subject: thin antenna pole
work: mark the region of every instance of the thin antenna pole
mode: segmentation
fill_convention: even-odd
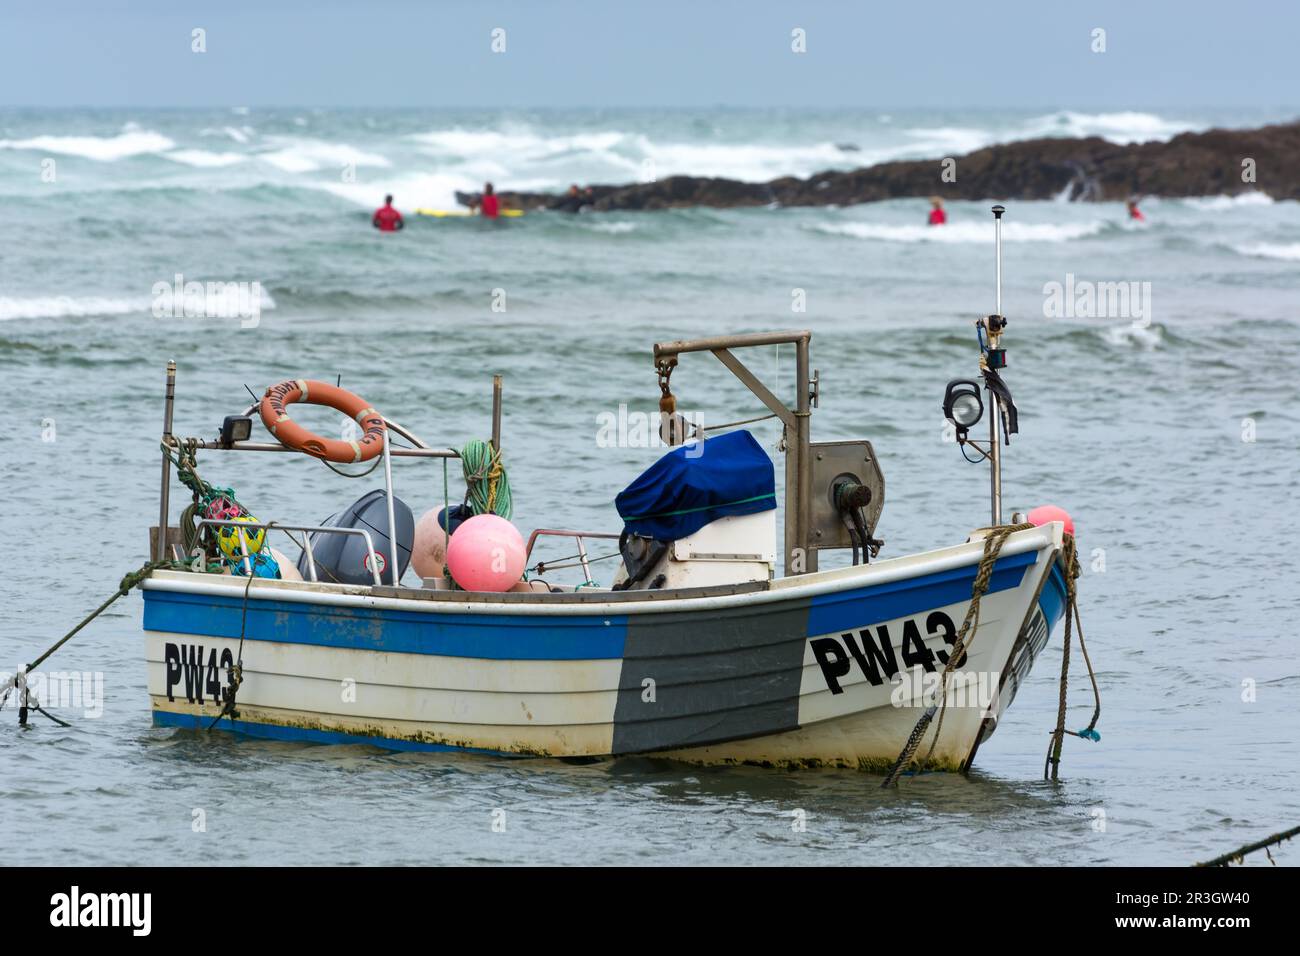
[[[995,314],[1002,317],[1002,251],[1001,228],[1002,215],[1005,211],[1003,206],[995,205],[992,210],[995,217],[995,248],[996,270],[996,301]]]
[[[1001,460],[999,426],[1000,422],[1000,406],[997,394],[986,384],[990,422],[991,514],[991,526],[996,527],[1002,524],[1001,477]],[[1002,308],[1002,266],[1001,221],[1005,208],[1000,205],[993,205],[992,210],[995,220],[996,294],[996,321],[1000,324],[996,330],[989,330],[989,348],[997,347],[1001,332]]]

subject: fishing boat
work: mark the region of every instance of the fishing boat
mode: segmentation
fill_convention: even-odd
[[[884,478],[871,441],[813,442],[812,417],[820,399],[820,375],[810,367],[810,331],[768,332],[656,343],[653,348],[664,439],[674,447],[615,498],[624,527],[599,530],[533,529],[524,552],[527,580],[510,570],[509,588],[464,587],[454,570],[431,576],[408,573],[417,545],[412,514],[392,488],[392,457],[459,462],[472,490],[465,511],[502,521],[501,379],[494,379],[491,435],[471,464],[466,449],[435,447],[349,392],[296,378],[268,388],[259,403],[224,419],[217,439],[183,438],[174,433],[175,363],[167,369],[159,525],[152,530],[153,570],[142,584],[148,686],[155,724],[301,741],[367,743],[396,749],[571,758],[648,755],[698,763],[889,768],[909,741],[928,766],[964,770],[991,734],[1062,615],[1069,595],[1067,526],[1060,520],[1004,523],[1001,514],[1000,447],[1015,429],[1014,406],[997,370],[1005,364],[1000,295],[996,312],[977,321],[984,383],[950,382],[943,406],[960,443],[991,464],[991,522],[960,541],[920,553],[881,559],[875,531],[884,503]],[[382,463],[385,486],[321,525],[290,524],[291,515],[261,521],[237,506],[234,493],[197,478],[196,455],[231,451]],[[766,405],[783,429],[784,523],[778,546],[775,469],[766,451],[743,428],[706,433],[677,414],[670,379],[680,362],[705,352],[717,358]],[[792,406],[770,391],[736,353],[767,345],[793,347],[797,382]],[[358,433],[343,440],[320,440],[292,421],[292,404],[305,401],[331,405],[358,422]],[[539,541],[571,539],[583,581],[564,586],[534,553]],[[617,566],[607,578],[596,567],[589,541],[618,541]],[[449,555],[470,524],[453,527],[453,508],[444,508],[435,524]],[[177,522],[169,501],[174,469],[195,499]],[[819,554],[834,550],[851,552],[850,565],[820,570]],[[294,565],[269,543],[282,534],[302,551]],[[983,414],[987,396],[989,439],[978,442],[968,434]],[[259,415],[271,440],[251,438]]]

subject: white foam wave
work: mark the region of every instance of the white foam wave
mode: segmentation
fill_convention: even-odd
[[[1204,124],[1162,117],[1155,114],[1132,111],[1100,113],[1082,113],[1071,111],[1061,111],[1028,120],[1016,138],[1031,138],[1044,136],[1084,137],[1097,136],[1119,144],[1126,144],[1154,140],[1167,140],[1183,132],[1204,130]]]
[[[1206,210],[1222,210],[1243,207],[1249,207],[1273,205],[1275,200],[1267,194],[1256,190],[1252,190],[1229,196],[1225,195],[1187,198],[1184,202],[1194,208]]]
[[[616,221],[614,222],[596,222],[592,224],[593,230],[604,233],[614,235],[631,233],[638,228],[637,223]]]
[[[906,130],[907,135],[914,141],[906,153],[912,156],[932,157],[938,155],[953,156],[972,152],[996,141],[996,135],[989,130],[961,127],[942,127],[928,128],[922,127]],[[903,150],[892,150],[896,155],[884,157],[875,161],[886,161],[897,158],[903,158]]]
[[[64,296],[14,297],[0,297],[0,321],[20,319],[41,319],[77,316],[123,315],[135,312],[148,312],[150,308],[150,298],[133,299],[92,296]]]
[[[1300,243],[1281,244],[1277,243],[1253,243],[1233,246],[1234,251],[1249,257],[1274,259],[1290,261],[1300,261]]]
[[[627,134],[611,131],[545,136],[523,127],[509,127],[499,130],[468,130],[457,128],[414,134],[409,138],[420,145],[422,151],[432,155],[468,162],[483,158],[494,158],[508,156],[534,160],[570,153],[608,151],[631,139]]]
[[[131,315],[152,316],[153,299],[148,297],[76,296],[58,295],[59,296],[0,297],[0,321],[49,319],[72,317]],[[209,318],[226,318],[238,315],[237,307],[242,300],[227,288],[220,294],[204,297],[201,303]],[[261,289],[260,310],[276,309],[275,301],[265,289]]]
[[[280,148],[274,151],[257,154],[258,158],[284,171],[294,173],[311,172],[326,167],[338,168],[350,164],[358,166],[387,167],[391,165],[387,158],[379,154],[366,152],[345,144],[303,139],[291,140],[280,139],[277,144]]]
[[[22,140],[0,140],[0,149],[32,150],[55,154],[76,156],[106,162],[110,162],[138,155],[160,153],[173,148],[176,144],[167,137],[152,131],[130,130],[113,137],[44,135]]]
[[[1159,347],[1163,342],[1163,328],[1158,325],[1139,325],[1134,322],[1122,325],[1110,326],[1102,331],[1103,340],[1109,345],[1117,347],[1134,347],[1149,351]]]
[[[585,169],[598,176],[620,175],[640,181],[676,175],[715,176],[747,181],[761,181],[784,175],[804,175],[835,166],[843,166],[849,156],[851,166],[875,160],[859,152],[848,153],[831,142],[795,144],[656,142],[644,135],[612,131],[543,136],[530,128],[516,126],[494,130],[446,129],[410,136],[422,153],[472,169],[476,177],[501,177],[532,165],[553,169],[563,161],[574,172],[556,173],[553,182],[557,184],[584,177],[576,170]]]
[[[206,127],[199,131],[200,136],[209,137],[224,136],[242,145],[248,144],[257,132],[251,127],[246,125],[242,127],[225,126],[220,128]]]
[[[226,152],[220,153],[194,149],[181,149],[163,153],[164,158],[187,165],[202,168],[218,168],[237,164],[245,161],[248,157],[240,153]]]
[[[941,243],[989,243],[993,240],[994,230],[992,223],[959,222],[933,227],[926,225],[898,225],[855,221],[836,223],[818,223],[811,227],[815,230],[829,234],[869,240],[906,243],[936,242]],[[1003,224],[1003,238],[1008,241],[1066,242],[1095,235],[1105,229],[1106,223],[1099,221],[1082,223],[1058,224],[1031,224],[1012,222]]]
[[[414,208],[455,209],[459,206],[454,195],[456,191],[473,192],[482,187],[482,181],[467,175],[434,173],[401,176],[360,183],[347,183],[332,181],[304,184],[339,197],[367,209],[378,208],[386,194],[394,195],[394,204],[399,210],[408,213]]]

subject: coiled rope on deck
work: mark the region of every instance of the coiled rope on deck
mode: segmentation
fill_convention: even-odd
[[[499,452],[488,442],[480,440],[471,440],[461,450],[460,454],[466,488],[466,500],[475,515],[495,514],[510,521],[513,514],[513,503],[508,476]]]
[[[952,647],[940,683],[938,703],[929,705],[918,721],[882,785],[882,789],[894,786],[903,772],[909,767],[936,713],[939,717],[933,741],[921,766],[928,764],[938,743],[946,710],[948,680],[958,661],[965,658],[968,642],[972,641],[978,628],[981,599],[987,591],[997,558],[1007,537],[1013,533],[1035,527],[1031,523],[995,527],[989,530],[983,542],[983,552],[972,587],[972,597],[964,620]]]
[[[182,545],[186,555],[193,555],[197,547],[206,552],[215,550],[215,542],[212,538],[213,532],[210,526],[199,526],[198,521],[206,517],[211,503],[220,498],[224,498],[246,513],[246,509],[239,503],[232,488],[211,485],[198,474],[196,459],[197,442],[192,439],[183,443],[162,441],[162,449],[175,467],[178,480],[192,492],[192,502],[182,511],[179,521],[182,537]],[[208,570],[218,571],[222,569],[220,564],[208,565]]]

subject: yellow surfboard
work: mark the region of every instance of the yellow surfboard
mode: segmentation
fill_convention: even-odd
[[[413,212],[418,215],[437,218],[464,217],[474,216],[479,214],[468,210],[451,210],[424,208],[417,208]],[[502,217],[516,218],[524,216],[524,211],[516,209],[503,209],[498,213]]]

